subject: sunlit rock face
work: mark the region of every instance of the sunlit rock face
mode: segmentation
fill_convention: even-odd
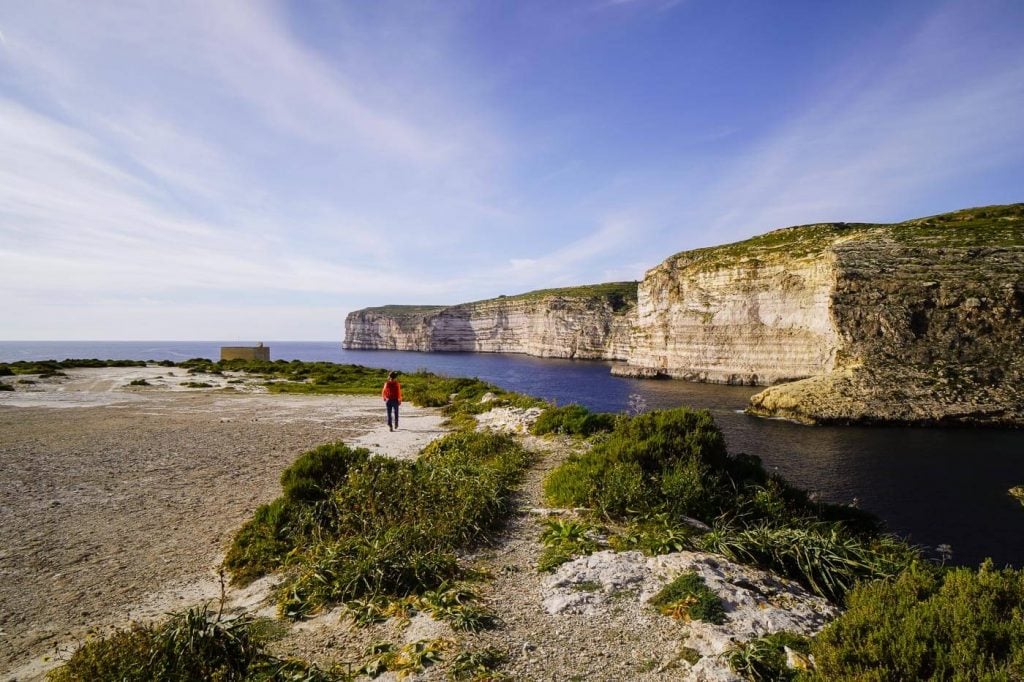
[[[347,317],[344,347],[351,349],[379,349],[429,351],[463,351],[521,353],[544,357],[588,359],[624,359],[629,350],[630,322],[634,305],[631,301],[621,301],[598,297],[552,295],[548,296],[507,297],[448,307],[418,307],[392,306],[355,311]]]
[[[710,267],[706,262],[681,254],[650,270],[639,287],[637,312],[632,331],[627,366],[618,369],[618,373],[657,374],[697,381],[758,385],[771,384],[832,371],[841,340],[830,310],[831,296],[836,279],[835,258],[831,253],[799,258],[752,259]]]

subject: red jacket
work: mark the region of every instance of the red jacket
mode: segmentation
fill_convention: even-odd
[[[392,400],[397,400],[400,404],[402,400],[401,389],[399,382],[395,380],[386,381],[382,390],[382,397],[385,401]]]

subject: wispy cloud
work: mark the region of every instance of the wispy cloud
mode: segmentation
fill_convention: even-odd
[[[964,6],[950,5],[938,12],[883,64],[863,54],[854,55],[805,106],[805,110],[739,158],[705,195],[697,212],[710,228],[700,245],[740,238],[775,227],[825,220],[880,220],[904,214],[917,197],[927,196],[964,178],[1020,159],[1019,146],[1024,137],[1024,118],[1016,114],[1024,108],[1024,49],[1017,48],[1016,58],[998,64],[970,62],[970,52],[979,46],[966,44],[956,48]],[[934,207],[935,211],[960,207],[960,198],[951,196],[949,205]]]

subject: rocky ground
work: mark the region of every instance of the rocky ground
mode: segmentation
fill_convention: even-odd
[[[393,434],[381,428],[378,399],[181,392],[158,369],[132,370],[150,373],[151,382],[169,381],[171,385],[127,393],[127,374],[94,383],[71,403],[88,405],[91,399],[104,403],[73,410],[31,407],[23,403],[32,396],[17,396],[19,408],[0,402],[0,454],[6,471],[0,560],[1,667],[10,679],[37,679],[49,665],[39,655],[56,651],[60,656],[89,631],[123,624],[218,597],[217,567],[230,536],[255,508],[277,495],[280,472],[302,451],[324,441],[345,440],[392,456],[412,457],[428,440],[440,434],[439,417],[430,411],[407,409],[402,430]],[[473,587],[485,604],[499,614],[500,627],[477,634],[457,632],[423,614],[401,623],[398,620],[356,629],[342,608],[297,624],[281,624],[281,635],[272,645],[275,654],[298,656],[325,666],[348,663],[355,669],[366,659],[365,649],[382,640],[399,646],[426,640],[441,649],[442,663],[427,668],[412,679],[446,679],[447,662],[455,651],[491,647],[508,656],[502,669],[512,680],[734,680],[722,653],[734,643],[781,629],[812,633],[835,613],[831,607],[798,587],[757,570],[731,564],[720,557],[684,552],[656,558],[606,551],[565,564],[553,573],[538,573],[542,521],[549,516],[573,513],[543,508],[542,483],[547,473],[581,444],[526,434],[528,423],[538,412],[497,409],[480,416],[480,428],[503,429],[520,435],[535,456],[516,503],[519,511],[494,545],[464,558],[491,576]],[[728,619],[723,625],[679,621],[658,613],[646,600],[681,571],[697,571],[724,601]],[[258,581],[244,590],[228,589],[226,612],[274,617],[273,577]],[[76,373],[62,385],[86,381]]]

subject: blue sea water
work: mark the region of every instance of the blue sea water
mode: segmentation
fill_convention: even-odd
[[[1024,484],[1024,430],[961,430],[890,427],[807,427],[776,420],[759,419],[741,413],[754,389],[676,381],[646,381],[611,376],[607,362],[544,359],[521,355],[469,353],[424,353],[342,350],[340,343],[266,341],[273,359],[340,362],[407,371],[422,369],[453,376],[475,376],[509,389],[553,400],[560,404],[577,402],[599,411],[624,411],[632,395],[640,396],[651,409],[685,405],[709,409],[726,436],[731,451],[753,453],[792,482],[832,502],[853,503],[884,518],[890,529],[933,551],[940,543],[952,546],[954,563],[972,565],[989,556],[998,564],[1024,565],[1024,507],[1006,492],[1011,486]],[[0,342],[0,361],[82,358],[180,361],[195,357],[217,358],[222,345],[254,345],[254,341],[138,342]]]

